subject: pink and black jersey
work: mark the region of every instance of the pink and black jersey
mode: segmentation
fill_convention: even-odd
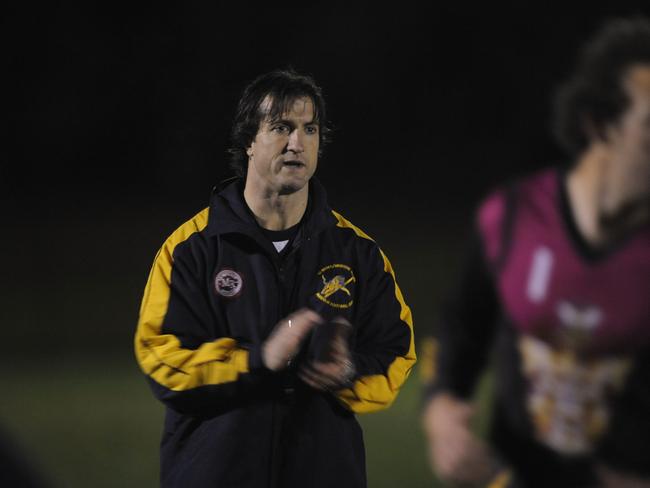
[[[575,225],[567,199],[564,172],[548,170],[491,194],[479,207],[476,221],[477,239],[457,291],[445,308],[438,336],[440,342],[437,379],[433,388],[445,388],[463,397],[469,396],[493,343],[496,347],[497,392],[493,428],[494,442],[507,463],[513,466],[525,486],[588,486],[592,481],[591,469],[596,461],[639,475],[650,475],[650,258],[650,226],[640,229],[610,248],[594,250],[581,237]]]

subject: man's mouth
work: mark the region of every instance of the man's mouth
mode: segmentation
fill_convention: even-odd
[[[306,166],[300,161],[294,160],[290,160],[288,161],[284,161],[283,165],[286,166],[293,167],[297,167],[295,168]]]

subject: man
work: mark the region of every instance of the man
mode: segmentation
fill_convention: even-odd
[[[214,193],[209,206],[174,232],[157,254],[145,292],[135,342],[137,360],[149,379],[154,393],[167,407],[161,450],[161,484],[166,487],[366,487],[364,445],[355,414],[389,407],[415,361],[411,313],[402,296],[388,259],[368,236],[328,206],[324,189],[313,176],[327,133],[325,105],[320,89],[311,78],[291,71],[275,71],[257,78],[246,88],[239,103],[233,129],[233,163],[243,177]]]
[[[459,285],[444,310],[436,342],[435,376],[428,388],[422,423],[428,436],[433,468],[442,479],[479,486],[557,487],[650,487],[650,203],[650,23],[645,18],[611,22],[586,46],[574,75],[557,94],[556,133],[574,161],[568,170],[547,170],[493,192],[478,208],[475,225],[476,238]],[[494,342],[496,384],[490,448],[474,436],[470,428],[473,389]]]

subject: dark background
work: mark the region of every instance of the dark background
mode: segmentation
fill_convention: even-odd
[[[5,335],[22,339],[4,342],[9,351],[22,352],[27,337],[36,345],[121,349],[132,332],[148,268],[160,243],[178,225],[205,206],[213,185],[229,175],[225,154],[234,106],[245,83],[272,68],[291,66],[313,75],[324,88],[336,132],[318,170],[329,192],[331,204],[377,239],[394,261],[401,261],[400,248],[417,241],[437,253],[436,242],[462,239],[474,204],[493,184],[564,159],[549,135],[550,96],[555,85],[568,73],[578,44],[610,15],[642,12],[638,4],[599,8],[593,3],[568,7],[502,5],[500,10],[463,6],[425,7],[404,1],[383,8],[367,2],[321,7],[309,3],[238,7],[214,1],[209,7],[144,5],[71,8],[55,4],[41,8],[26,6],[9,14],[3,21],[5,124],[4,160],[1,167],[4,232],[1,318]],[[426,296],[426,282],[403,282],[407,297]],[[428,301],[415,309],[421,330],[429,318]],[[417,258],[432,280],[437,281],[427,253]],[[395,263],[399,276],[406,268]]]
[[[621,2],[605,7],[593,2],[525,5],[521,2],[480,8],[465,2],[435,6],[401,1],[382,7],[370,2],[233,5],[215,1],[198,6],[180,2],[172,7],[134,2],[128,9],[109,4],[75,9],[53,1],[49,6],[24,5],[9,11],[2,21],[4,139],[1,165],[2,269],[0,315],[4,372],[11,377],[28,362],[35,374],[16,383],[17,393],[32,391],[25,401],[41,402],[35,381],[64,382],[46,371],[66,364],[77,372],[119,363],[137,375],[131,340],[148,271],[158,247],[177,226],[206,206],[213,185],[230,175],[225,157],[234,106],[245,83],[272,68],[290,66],[313,75],[324,89],[335,138],[320,162],[318,175],[328,189],[332,206],[377,239],[391,259],[408,303],[413,307],[418,338],[433,322],[441,294],[454,274],[475,204],[494,184],[566,159],[552,141],[549,128],[552,89],[569,73],[579,44],[609,16],[650,11],[640,3]]]

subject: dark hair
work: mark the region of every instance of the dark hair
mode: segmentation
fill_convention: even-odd
[[[230,166],[238,176],[245,177],[247,171],[248,161],[247,149],[252,143],[260,127],[260,123],[267,117],[271,120],[279,119],[288,111],[291,105],[296,99],[304,97],[311,99],[314,105],[314,122],[319,123],[319,157],[329,140],[330,130],[326,116],[326,107],[321,88],[317,85],[312,77],[299,73],[291,69],[275,70],[260,76],[250,83],[244,90],[238,104],[235,115],[231,135],[231,146],[228,151],[231,155]],[[261,111],[259,107],[268,96],[271,104],[269,111]]]
[[[572,155],[577,155],[587,147],[590,141],[589,126],[597,134],[603,134],[607,125],[615,123],[627,107],[629,101],[622,82],[627,70],[636,64],[650,63],[650,22],[641,16],[632,18],[609,20],[581,50],[576,69],[573,74],[555,93],[554,108],[553,132],[558,143]]]

